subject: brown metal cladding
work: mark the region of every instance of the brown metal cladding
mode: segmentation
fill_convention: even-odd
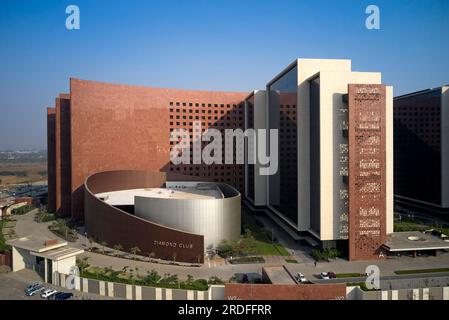
[[[154,252],[156,258],[194,263],[204,263],[204,236],[185,232],[156,224],[135,216],[108,204],[98,198],[93,194],[116,190],[131,189],[150,187],[163,187],[166,181],[206,181],[202,178],[185,176],[172,173],[137,171],[107,171],[92,175],[85,180],[85,223],[87,235],[99,242],[103,241],[107,242],[109,247],[119,244],[127,251],[136,246],[141,250],[141,254],[146,256]]]
[[[379,258],[382,247],[386,240],[386,119],[386,90],[385,85],[364,84],[348,84],[349,98],[349,235],[349,260],[370,260]]]

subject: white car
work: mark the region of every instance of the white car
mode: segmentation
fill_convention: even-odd
[[[47,299],[58,292],[57,290],[52,289],[48,289],[46,290],[41,294],[41,298]]]
[[[324,272],[320,273],[321,280],[322,279],[327,280],[331,279],[330,278],[327,272]]]
[[[297,281],[303,283],[307,282],[307,280],[304,275],[305,274],[299,273],[298,272],[296,279],[297,277]]]

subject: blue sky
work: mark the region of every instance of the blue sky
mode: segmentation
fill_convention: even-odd
[[[90,0],[86,1],[0,0],[0,149],[46,148],[46,125],[45,108],[54,104],[54,97],[60,92],[68,92],[69,77],[118,83],[177,88],[236,91],[248,91],[264,87],[271,78],[297,57],[312,58],[352,58],[353,69],[361,71],[380,71],[383,75],[383,81],[394,86],[395,95],[449,83],[449,42],[446,35],[449,30],[449,1],[355,1],[279,1],[257,0],[221,1],[157,0]],[[81,13],[81,30],[68,31],[65,27],[65,8],[72,3],[78,5]],[[380,7],[381,30],[365,29],[365,9],[370,3]]]

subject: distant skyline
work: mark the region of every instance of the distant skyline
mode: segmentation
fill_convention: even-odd
[[[69,77],[124,84],[174,88],[248,92],[255,89],[263,89],[268,81],[296,58],[351,58],[354,70],[382,72],[383,83],[393,86],[395,95],[449,84],[449,68],[447,32],[449,28],[449,1],[296,1],[246,0],[234,1],[131,0],[125,1],[87,0],[58,1],[26,0],[2,0],[0,6],[0,150],[46,149],[46,107],[54,106],[54,99],[58,93],[69,92]],[[65,27],[66,7],[71,4],[78,5],[81,15],[81,29],[69,31]],[[380,30],[365,29],[365,8],[372,3],[380,8]]]

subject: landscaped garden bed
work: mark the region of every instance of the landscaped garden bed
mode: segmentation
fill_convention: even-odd
[[[188,275],[186,280],[179,280],[177,275],[169,274],[159,275],[157,271],[153,270],[144,272],[140,271],[138,267],[132,268],[126,266],[121,270],[114,270],[111,268],[90,266],[87,261],[87,259],[77,260],[78,267],[80,268],[80,277],[112,282],[145,286],[176,289],[193,290],[200,290],[204,291],[208,290],[209,285],[220,284],[225,283],[219,277],[210,277],[208,280],[204,279],[194,279],[192,275]]]

